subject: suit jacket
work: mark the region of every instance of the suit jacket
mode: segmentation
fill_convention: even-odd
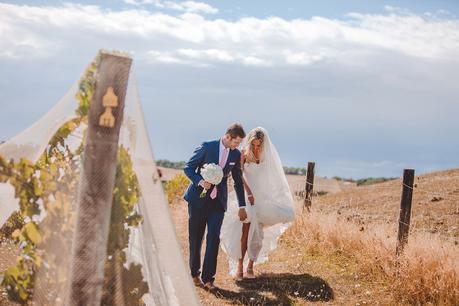
[[[200,195],[203,190],[203,187],[199,186],[199,182],[203,179],[200,172],[204,164],[213,163],[219,165],[219,158],[220,140],[205,142],[195,149],[192,156],[186,164],[184,170],[184,172],[191,181],[191,182],[184,195],[184,199],[191,205],[204,206],[204,201],[209,197],[213,187],[208,190],[205,198],[200,198]],[[241,153],[237,148],[229,152],[226,164],[223,170],[224,176],[221,182],[217,186],[217,196],[216,200],[221,204],[222,208],[226,211],[227,207],[227,199],[228,195],[227,184],[227,179],[230,174],[232,175],[234,183],[234,188],[236,192],[239,205],[241,207],[246,206],[240,159],[241,161]]]

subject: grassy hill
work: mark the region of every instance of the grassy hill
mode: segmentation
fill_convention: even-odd
[[[296,219],[280,239],[278,248],[270,255],[270,261],[255,267],[258,279],[235,282],[228,274],[228,267],[224,252],[220,251],[216,283],[222,289],[213,294],[197,288],[202,305],[232,305],[237,304],[260,305],[307,305],[313,303],[332,305],[456,305],[459,298],[459,206],[459,168],[420,176],[415,179],[410,237],[404,253],[399,259],[395,258],[395,250],[401,190],[401,181],[397,179],[367,186],[358,186],[355,182],[315,177],[315,191],[326,190],[327,194],[313,197],[312,213],[303,213],[302,208],[302,198],[295,196],[297,209]],[[185,261],[188,257],[187,205],[180,199],[170,205]],[[0,271],[14,263],[18,248],[8,243],[3,243],[0,247]],[[289,175],[288,180],[293,193],[304,189],[305,176]],[[182,170],[161,168],[164,181],[172,178]],[[4,296],[0,296],[0,305],[9,305]]]

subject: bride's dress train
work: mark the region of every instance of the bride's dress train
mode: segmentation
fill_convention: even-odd
[[[267,261],[269,253],[276,248],[278,239],[294,219],[294,208],[293,199],[277,152],[264,128],[257,128],[262,130],[265,136],[264,143],[264,150],[260,164],[252,163],[246,163],[244,167],[244,176],[253,194],[255,201],[253,207],[246,198],[248,219],[244,223],[251,223],[249,231],[247,255],[245,259],[245,267],[249,258],[257,264]],[[242,224],[238,216],[239,209],[236,196],[233,190],[228,196],[228,208],[224,218],[221,230],[221,246],[227,255],[229,260],[230,274],[235,275],[237,268],[238,260],[241,256],[241,246]]]

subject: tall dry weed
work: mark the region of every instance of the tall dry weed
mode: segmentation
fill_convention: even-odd
[[[300,246],[309,253],[327,255],[339,254],[355,261],[358,265],[360,271],[369,274],[376,279],[388,284],[391,292],[394,304],[437,305],[459,305],[459,300],[459,247],[450,242],[441,240],[438,236],[427,233],[416,233],[411,235],[402,255],[397,258],[395,254],[396,240],[396,223],[392,226],[384,225],[374,225],[365,228],[360,225],[341,219],[339,215],[327,215],[312,211],[311,213],[299,214],[293,225],[282,239],[287,243]]]

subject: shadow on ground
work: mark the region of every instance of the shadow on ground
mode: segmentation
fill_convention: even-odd
[[[236,304],[241,303],[247,305],[280,305],[278,304],[287,305],[291,304],[295,301],[301,300],[314,302],[315,301],[328,301],[333,299],[333,290],[323,279],[307,274],[293,274],[287,273],[283,274],[263,274],[254,279],[247,279],[235,283],[241,288],[240,292],[236,292],[223,289],[219,289],[212,293],[218,298],[224,299]]]

